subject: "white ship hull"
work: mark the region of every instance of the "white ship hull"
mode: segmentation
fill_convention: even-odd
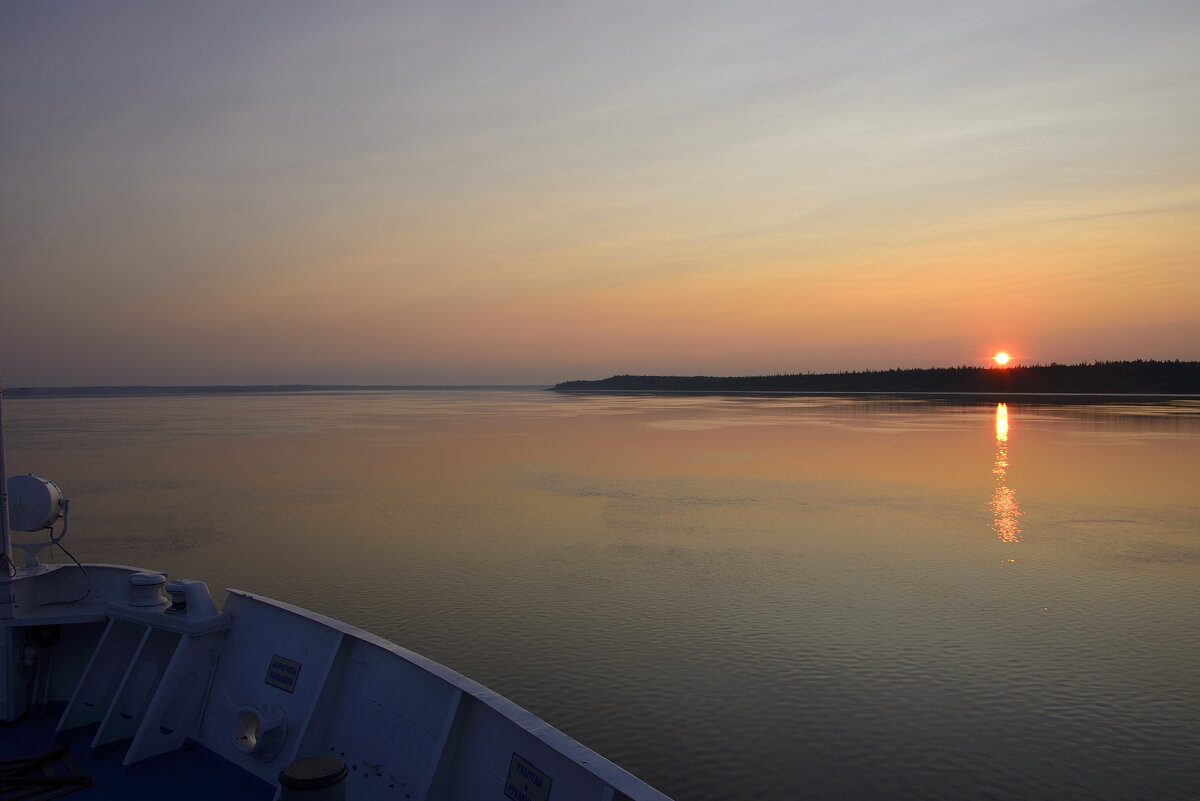
[[[346,764],[346,799],[621,799],[662,801],[666,796],[508,700],[460,674],[362,630],[293,606],[232,589],[218,612],[201,582],[184,582],[168,601],[155,574],[117,565],[84,565],[61,565],[21,568],[0,589],[11,594],[11,605],[1,603],[0,672],[3,677],[1,720],[10,721],[52,709],[59,739],[84,731],[92,751],[116,751],[127,768],[197,745],[277,788],[281,770],[297,759],[334,756]]]

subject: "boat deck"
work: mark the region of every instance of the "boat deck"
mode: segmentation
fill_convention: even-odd
[[[274,787],[198,745],[142,761],[128,767],[121,765],[126,749],[118,744],[102,747],[93,752],[90,743],[95,727],[84,727],[55,736],[58,715],[52,712],[41,715],[27,715],[12,723],[0,725],[0,771],[10,773],[16,766],[6,761],[16,757],[41,755],[63,746],[69,746],[69,752],[81,771],[92,779],[90,785],[72,790],[67,787],[46,787],[42,793],[25,795],[35,788],[28,786],[17,788],[0,780],[0,801],[18,797],[26,801],[60,797],[52,794],[68,790],[62,797],[75,801],[98,801],[102,799],[169,798],[173,801],[209,801],[220,798],[270,801],[276,795]],[[42,769],[36,768],[27,775],[42,775]],[[59,762],[57,773],[66,773]]]
[[[491,690],[435,662],[347,624],[280,602],[231,589],[220,612],[202,582],[180,580],[183,612],[169,613],[166,599],[143,606],[134,579],[164,579],[163,575],[121,566],[89,565],[90,598],[58,604],[73,573],[46,567],[10,579],[13,618],[1,621],[0,676],[9,684],[0,711],[15,722],[0,726],[0,765],[11,777],[0,781],[0,801],[48,801],[50,794],[23,795],[44,765],[32,765],[19,777],[12,776],[11,756],[44,756],[66,742],[72,758],[54,767],[57,778],[70,784],[74,773],[92,776],[91,788],[73,791],[70,798],[273,799],[279,771],[297,759],[335,753],[348,764],[347,796],[362,801],[401,801],[409,797],[470,801],[486,797],[546,798],[552,785],[558,798],[669,801],[663,794]]]

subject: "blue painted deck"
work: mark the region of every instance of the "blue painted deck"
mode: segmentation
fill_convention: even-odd
[[[122,742],[91,752],[90,743],[95,727],[85,727],[67,732],[56,738],[54,731],[59,715],[52,714],[25,716],[11,724],[0,724],[0,758],[40,754],[69,743],[71,752],[83,772],[92,775],[92,785],[63,796],[71,801],[98,801],[102,799],[169,798],[173,801],[209,801],[222,798],[270,801],[274,796],[274,787],[198,745],[124,767],[120,765],[126,750]]]

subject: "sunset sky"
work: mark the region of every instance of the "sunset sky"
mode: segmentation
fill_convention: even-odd
[[[1136,358],[1200,359],[1200,1],[997,0],[525,2],[26,2],[0,4],[0,371],[5,385],[340,383],[544,383],[622,373],[753,374],[981,364],[1002,349],[1024,364]]]

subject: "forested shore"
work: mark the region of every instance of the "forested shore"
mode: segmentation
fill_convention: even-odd
[[[563,381],[551,389],[561,392],[741,393],[835,394],[840,393],[947,393],[1075,395],[1200,395],[1200,362],[1137,360],[1065,365],[1060,364],[995,367],[968,366],[829,373],[810,373],[736,377],[620,375],[598,380]]]

